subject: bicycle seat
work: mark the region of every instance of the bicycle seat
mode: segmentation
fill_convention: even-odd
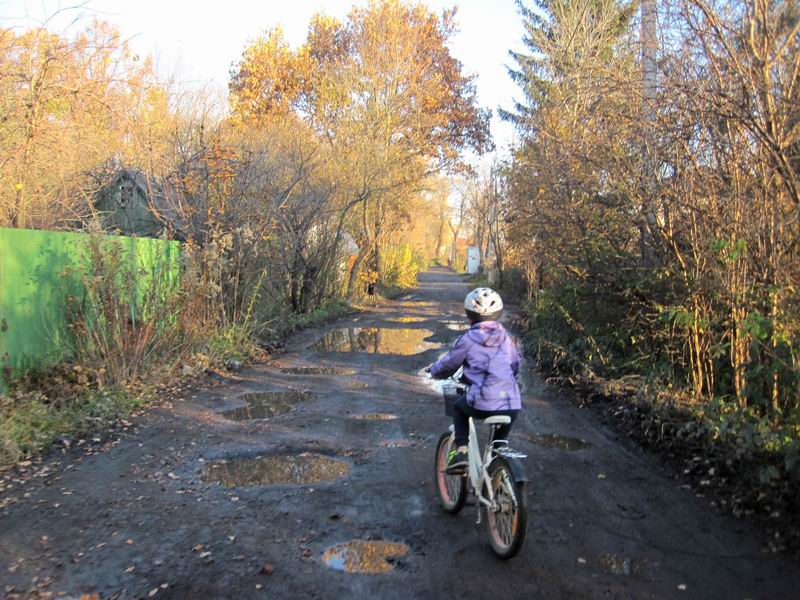
[[[502,425],[511,423],[511,416],[499,415],[497,416],[492,416],[485,419],[484,421],[486,425]]]

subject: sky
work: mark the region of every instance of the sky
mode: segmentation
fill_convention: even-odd
[[[364,4],[364,0],[193,0],[72,0],[0,0],[0,27],[24,28],[39,24],[49,18],[48,27],[61,33],[84,25],[94,18],[112,22],[126,36],[137,53],[154,56],[160,74],[198,88],[205,86],[225,92],[231,65],[237,61],[246,43],[279,24],[290,43],[299,44],[304,40],[311,15],[321,11],[343,19],[353,4]],[[476,74],[479,104],[493,110],[492,133],[501,156],[513,142],[513,128],[496,117],[498,105],[510,109],[513,100],[519,93],[507,74],[508,50],[522,47],[522,26],[513,0],[424,0],[426,4],[437,11],[457,5],[460,30],[451,43],[451,53],[462,62],[467,73]]]

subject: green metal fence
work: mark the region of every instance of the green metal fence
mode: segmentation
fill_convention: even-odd
[[[66,304],[68,296],[79,297],[83,288],[83,278],[89,272],[91,234],[0,228],[0,368],[0,391],[4,390],[4,381],[13,372],[50,365],[69,357],[71,344],[67,326]],[[123,251],[136,267],[130,271],[141,274],[136,287],[146,287],[152,279],[146,273],[167,267],[177,278],[179,271],[179,242],[147,238],[137,238],[117,236],[103,236],[102,244],[120,244]],[[135,305],[137,299],[133,298],[130,304]]]

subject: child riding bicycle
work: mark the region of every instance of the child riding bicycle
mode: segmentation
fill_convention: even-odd
[[[520,363],[520,356],[515,344],[498,320],[503,310],[503,301],[498,293],[489,288],[477,288],[467,295],[464,302],[466,314],[471,326],[468,331],[457,339],[452,349],[441,359],[427,369],[433,378],[442,379],[452,376],[463,366],[463,382],[469,384],[469,391],[453,405],[454,449],[449,454],[446,470],[447,474],[459,474],[465,472],[468,465],[467,449],[469,416],[480,420],[495,415],[506,415],[511,417],[511,424],[500,426],[495,435],[495,439],[507,440],[514,420],[522,408],[520,391],[517,379]]]

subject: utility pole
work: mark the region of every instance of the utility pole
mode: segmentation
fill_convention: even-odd
[[[657,32],[657,7],[656,0],[641,0],[640,13],[641,26],[640,33],[642,76],[642,151],[644,177],[643,194],[643,221],[640,227],[641,256],[644,266],[655,267],[654,241],[657,218],[653,200],[656,192],[656,172],[653,143],[655,141],[653,131],[656,116],[655,107],[657,92],[657,55],[658,51]]]
[[[657,9],[656,0],[641,0],[641,29],[640,36],[644,98],[645,102],[645,120],[651,122],[654,117],[654,104],[657,88],[657,54],[658,50],[657,35]]]

